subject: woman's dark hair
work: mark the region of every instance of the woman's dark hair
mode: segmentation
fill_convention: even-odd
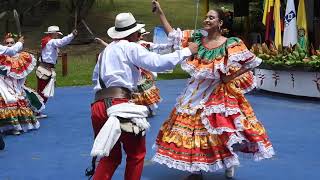
[[[218,14],[218,17],[223,23],[222,27],[219,28],[221,28],[221,32],[223,35],[228,37],[229,36],[229,32],[232,28],[233,18],[231,14],[229,15],[231,16],[226,16],[226,13],[221,9],[216,8],[211,10],[214,11]]]
[[[218,15],[218,17],[221,21],[225,22],[225,12],[224,14],[223,10],[216,8],[211,10],[215,11]]]

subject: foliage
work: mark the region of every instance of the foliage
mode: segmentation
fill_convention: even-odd
[[[263,60],[261,67],[266,69],[281,70],[288,70],[311,71],[320,71],[320,50],[316,50],[311,56],[297,44],[294,48],[290,47],[281,49],[277,49],[271,44],[269,48],[265,43],[261,44],[254,44],[250,50]]]

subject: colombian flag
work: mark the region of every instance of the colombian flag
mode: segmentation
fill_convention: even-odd
[[[304,0],[300,0],[299,3],[297,15],[297,19],[298,35],[298,42],[302,49],[307,50],[308,34],[307,23],[307,19],[305,6],[305,2]]]
[[[280,0],[275,0],[274,9],[274,25],[275,33],[274,42],[277,49],[282,46],[282,42],[281,27],[281,22],[280,13],[281,5]]]
[[[266,42],[272,42],[274,37],[274,23],[273,18],[274,4],[274,0],[265,0],[264,3],[264,11],[262,23],[266,26],[265,39]]]
[[[266,43],[267,42],[274,42],[274,43],[277,48],[282,45],[281,28],[280,11],[281,3],[280,5],[280,0],[265,0],[264,4],[264,8],[263,23],[266,27],[265,38]]]

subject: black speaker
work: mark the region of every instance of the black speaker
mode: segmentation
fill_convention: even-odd
[[[249,0],[233,0],[234,12],[234,16],[236,17],[249,16]]]

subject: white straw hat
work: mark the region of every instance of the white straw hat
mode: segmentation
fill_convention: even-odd
[[[115,19],[115,26],[108,29],[107,34],[113,39],[121,39],[126,37],[133,33],[138,31],[146,25],[144,24],[137,24],[137,23],[134,17],[131,13],[121,13],[117,15]]]
[[[46,34],[50,34],[57,33],[61,35],[63,35],[63,32],[62,34],[58,26],[49,26],[47,32],[43,32]]]
[[[145,28],[141,28],[139,32],[140,34],[145,35],[150,34],[150,32],[147,32]]]

